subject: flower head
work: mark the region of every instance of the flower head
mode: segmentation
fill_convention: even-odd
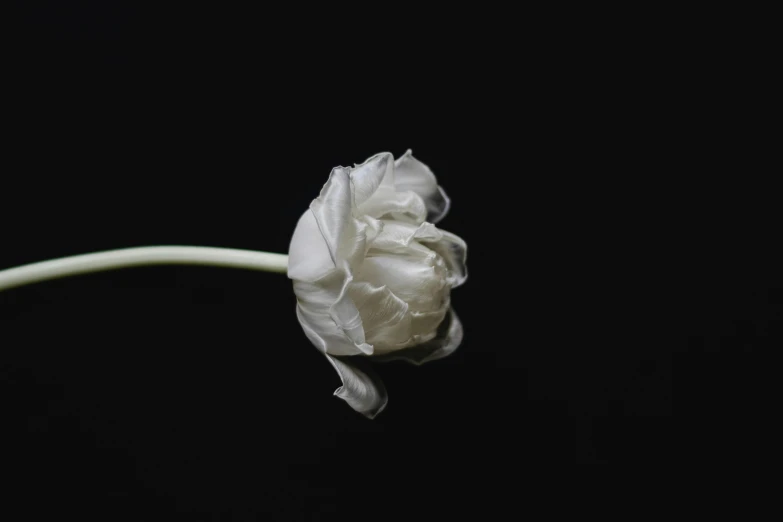
[[[364,363],[368,360],[402,359],[418,364],[450,355],[462,341],[462,326],[450,306],[450,291],[466,280],[466,243],[455,235],[434,226],[448,211],[450,202],[428,167],[413,157],[410,150],[395,161],[390,153],[380,153],[353,168],[335,167],[321,192],[299,220],[290,245],[288,275],[293,281],[298,304],[297,315],[307,337],[328,359],[340,375],[343,385],[334,392],[356,410],[371,418],[383,410],[388,399],[382,383]]]

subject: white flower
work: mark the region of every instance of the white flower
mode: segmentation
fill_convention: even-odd
[[[299,220],[290,245],[288,275],[292,279],[298,303],[297,315],[307,337],[327,358],[338,372],[344,384],[334,392],[356,410],[371,418],[382,411],[388,401],[383,385],[365,363],[369,360],[403,359],[418,364],[450,355],[462,341],[462,326],[450,306],[450,290],[465,282],[466,243],[454,234],[440,230],[434,226],[448,211],[450,202],[428,167],[414,158],[410,150],[395,161],[390,153],[381,153],[352,168],[335,167],[322,191]]]

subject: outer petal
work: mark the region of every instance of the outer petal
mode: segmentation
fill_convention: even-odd
[[[353,215],[353,193],[348,170],[339,167],[332,170],[329,180],[324,186],[319,196],[311,203],[310,207],[314,215],[315,220],[327,246],[335,266],[340,267],[347,262],[351,262],[358,253],[363,251],[363,244],[366,239],[365,230]]]
[[[310,319],[309,324],[311,328],[329,342],[322,348],[323,352],[343,355],[357,353],[356,351],[345,352],[345,348],[338,343],[331,343],[336,339],[337,331],[351,342],[359,352],[372,355],[372,346],[366,345],[364,331],[359,312],[349,295],[348,291],[353,278],[342,269],[334,269],[325,276],[313,282],[294,280],[294,291],[296,295],[300,311],[300,322],[303,317]]]
[[[355,363],[361,364],[361,362],[353,360],[349,363],[347,358],[338,358],[327,355],[328,359],[340,376],[343,385],[335,390],[334,395],[344,400],[355,410],[371,419],[383,411],[388,401],[386,390],[381,380],[368,367],[360,370]]]
[[[340,329],[361,353],[372,354],[372,347],[365,343],[365,337],[359,312],[347,293],[347,289],[352,279],[351,271],[359,266],[367,250],[368,233],[373,237],[379,233],[378,224],[367,220],[361,221],[354,218],[353,209],[353,190],[347,169],[334,168],[320,195],[311,204],[311,216],[306,213],[300,220],[289,256],[289,273],[294,280],[294,290],[301,309],[314,317],[309,327],[329,341],[324,350],[329,353],[345,353],[346,346],[335,341],[334,327]]]
[[[415,365],[419,365],[448,356],[456,350],[461,343],[463,338],[463,327],[458,317],[452,308],[446,318],[441,324],[435,338],[429,341],[419,345],[386,355],[373,357],[373,360],[384,362],[395,360],[404,360]]]
[[[313,211],[309,209],[301,217],[296,227],[289,247],[288,270],[288,278],[306,281],[315,281],[336,267],[324,237],[319,228]]]
[[[427,222],[436,223],[446,215],[450,207],[450,200],[443,189],[437,183],[436,178],[428,166],[413,157],[411,149],[395,161],[395,184],[399,190],[410,190],[421,196],[425,203],[427,210]]]
[[[317,349],[325,354],[344,356],[364,354],[373,354],[373,347],[366,344],[357,344],[349,338],[345,331],[338,327],[330,316],[307,310],[297,305],[297,316],[305,334]]]
[[[350,178],[354,188],[355,205],[360,205],[372,197],[381,185],[387,186],[390,188],[394,188],[394,176],[393,172],[394,164],[394,160],[392,154],[387,152],[377,154],[360,165],[356,165],[350,172]]]

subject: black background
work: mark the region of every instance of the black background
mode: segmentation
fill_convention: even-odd
[[[783,295],[778,279],[754,279],[772,256],[780,215],[764,182],[746,182],[751,157],[724,142],[733,115],[711,79],[723,77],[702,47],[669,53],[656,42],[580,33],[562,40],[556,22],[532,36],[534,22],[456,13],[434,20],[399,13],[329,24],[314,12],[288,19],[265,12],[140,13],[121,9],[59,7],[26,13],[11,46],[2,174],[0,268],[80,253],[143,245],[186,244],[286,252],[296,220],[319,191],[333,166],[355,164],[380,151],[412,151],[432,168],[454,203],[441,226],[468,241],[470,280],[451,296],[465,327],[464,345],[450,358],[418,368],[396,362],[378,367],[390,394],[388,409],[368,422],[332,395],[340,380],[299,329],[290,281],[282,275],[193,267],[140,268],[40,283],[0,294],[0,405],[2,409],[4,504],[9,521],[70,513],[110,520],[342,520],[482,514],[487,520],[524,516],[544,499],[548,510],[579,503],[574,493],[594,491],[603,509],[640,494],[642,511],[703,488],[748,480],[760,462],[770,378],[759,359],[765,348],[781,344]]]

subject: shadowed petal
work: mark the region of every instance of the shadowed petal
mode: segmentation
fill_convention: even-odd
[[[371,419],[378,415],[385,408],[388,398],[385,388],[381,380],[367,367],[361,369],[357,367],[362,362],[352,360],[349,364],[348,358],[338,358],[327,355],[326,357],[338,373],[344,385],[335,390],[334,395],[346,401],[353,409]]]
[[[373,361],[386,362],[396,360],[404,360],[415,365],[419,365],[448,356],[456,350],[462,341],[463,337],[463,328],[461,322],[452,308],[449,313],[438,328],[438,332],[435,338],[422,344],[409,348],[404,349],[390,354],[373,357]]]

